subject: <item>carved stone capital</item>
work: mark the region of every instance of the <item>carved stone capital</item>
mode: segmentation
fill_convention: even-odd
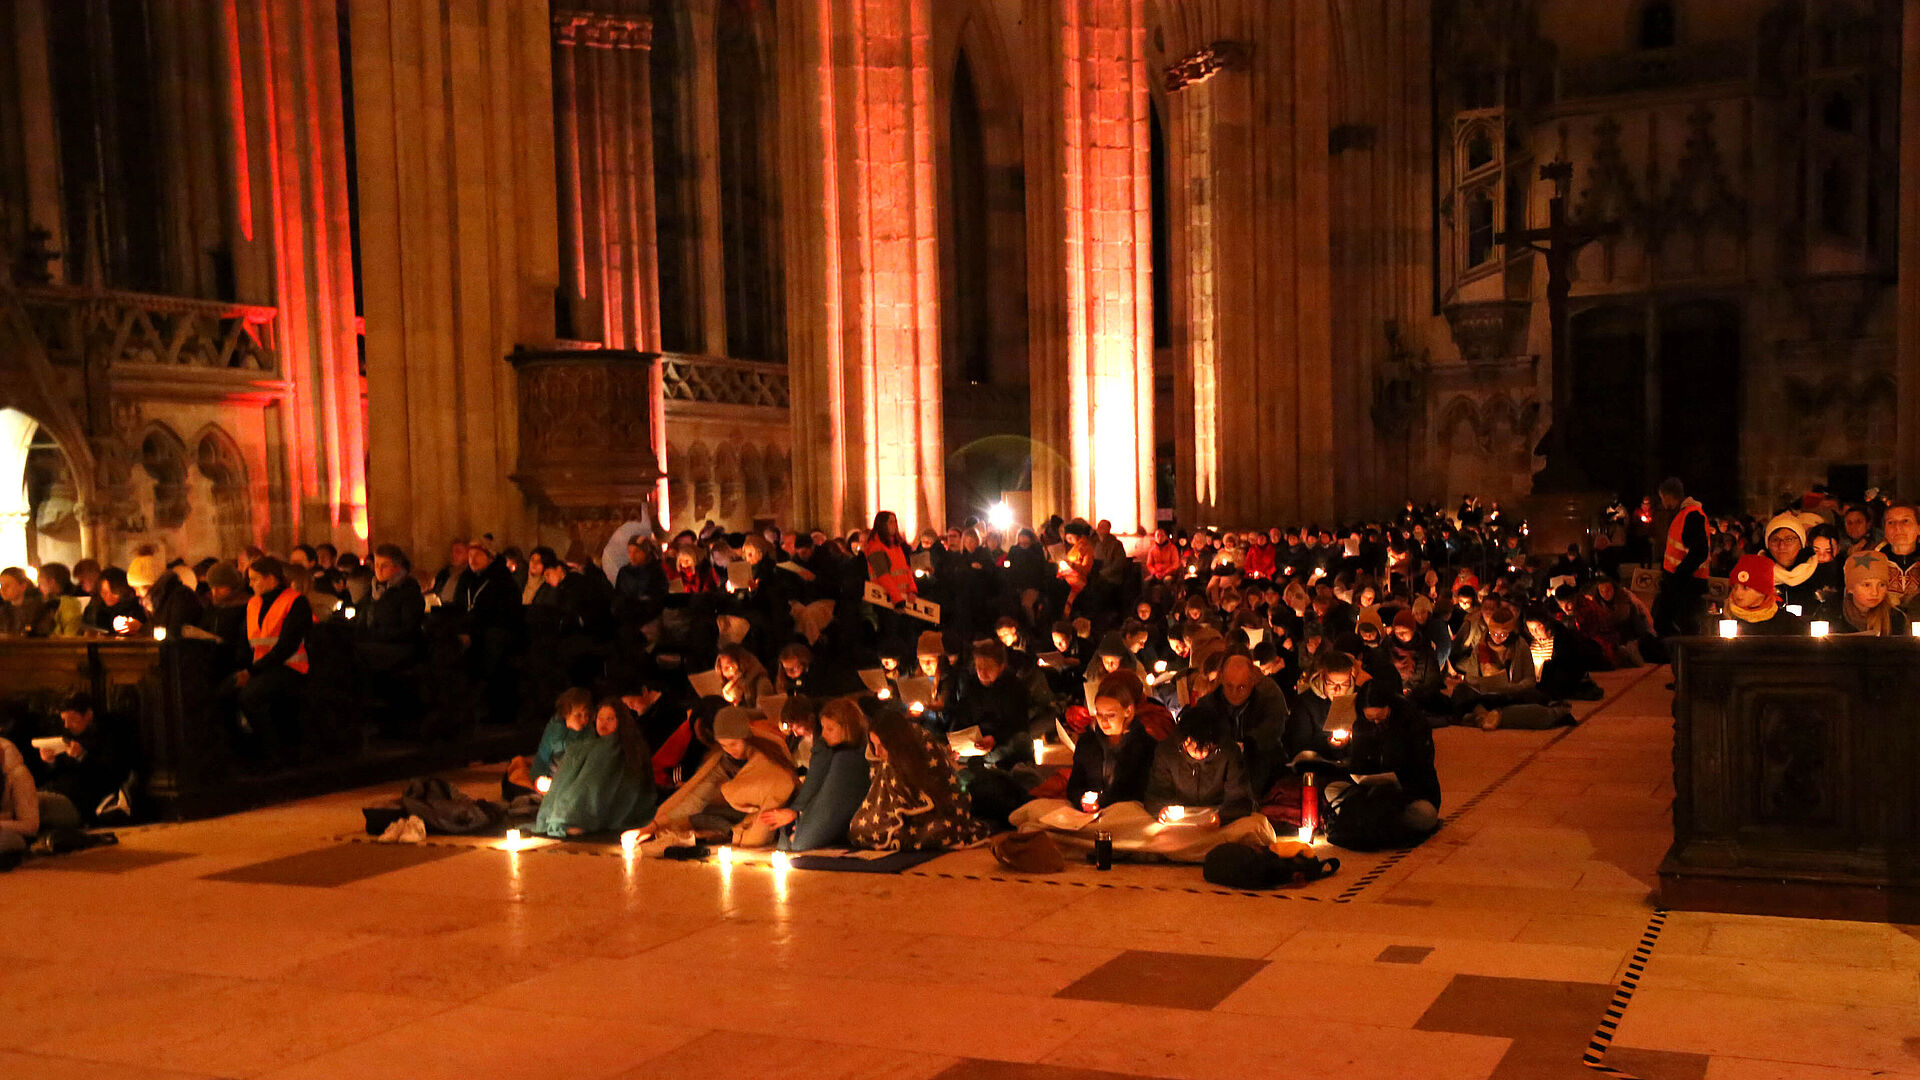
[[[557,10],[552,15],[554,43],[559,46],[616,49],[649,49],[651,37],[651,20],[644,18],[575,10]]]
[[[1166,71],[1166,88],[1169,92],[1178,91],[1203,81],[1222,71],[1247,71],[1251,68],[1252,48],[1250,43],[1232,40],[1216,41],[1169,66]]]

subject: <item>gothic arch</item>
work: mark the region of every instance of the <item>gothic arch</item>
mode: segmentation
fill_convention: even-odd
[[[703,442],[695,441],[688,447],[686,472],[691,486],[691,496],[686,503],[688,511],[686,527],[697,530],[704,519],[716,517],[714,476],[712,454]]]
[[[741,461],[745,507],[743,517],[752,518],[767,516],[769,512],[769,497],[764,459],[759,448],[751,443],[742,448]]]
[[[142,436],[139,446],[139,463],[152,483],[153,515],[148,527],[159,530],[175,530],[183,526],[191,509],[188,494],[189,467],[185,442],[165,423],[156,421],[149,424]]]
[[[722,442],[714,453],[713,473],[716,485],[716,512],[711,516],[723,525],[730,525],[743,515],[743,481],[739,451],[731,442]]]
[[[254,541],[251,492],[245,458],[233,437],[217,424],[208,423],[195,434],[193,443],[195,469],[211,486],[215,530],[221,556],[230,557]]]

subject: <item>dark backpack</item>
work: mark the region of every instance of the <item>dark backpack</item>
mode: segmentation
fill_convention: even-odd
[[[400,799],[401,807],[407,814],[421,818],[430,833],[461,835],[487,831],[500,822],[504,816],[498,804],[476,800],[436,776],[411,780]]]
[[[1203,865],[1203,877],[1208,883],[1241,890],[1263,890],[1285,885],[1302,885],[1338,872],[1340,861],[1336,858],[1323,860],[1304,853],[1285,858],[1266,847],[1257,847],[1236,843],[1224,843],[1208,852]]]

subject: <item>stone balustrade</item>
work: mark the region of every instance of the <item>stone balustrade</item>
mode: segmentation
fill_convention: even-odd
[[[140,364],[244,372],[259,376],[277,376],[280,366],[275,333],[277,310],[273,307],[101,289],[51,286],[21,289],[17,297],[51,363],[77,366],[94,359],[111,365]]]

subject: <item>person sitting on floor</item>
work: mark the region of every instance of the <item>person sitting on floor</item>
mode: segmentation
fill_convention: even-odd
[[[0,738],[0,869],[5,869],[17,862],[41,828],[39,797],[33,777],[16,745],[10,739]]]
[[[970,797],[961,789],[953,769],[946,741],[913,724],[895,703],[883,703],[869,717],[871,779],[864,800],[848,826],[850,847],[883,851],[940,850],[963,847],[986,837],[991,830],[989,824],[972,817]]]
[[[562,692],[556,700],[553,713],[532,756],[519,756],[512,759],[503,778],[503,796],[509,799],[529,791],[544,793],[548,790],[568,749],[593,736],[589,729],[595,720],[592,693],[584,688],[575,687]]]
[[[842,847],[847,844],[849,825],[862,804],[870,783],[866,718],[853,698],[837,698],[820,708],[806,776],[788,808],[763,811],[760,816],[761,824],[775,829],[778,850],[800,852],[826,847]]]
[[[1448,679],[1456,723],[1477,725],[1488,731],[1498,727],[1548,727],[1557,722],[1533,712],[1534,707],[1544,708],[1547,700],[1537,687],[1535,663],[1528,642],[1518,631],[1518,620],[1514,610],[1503,603],[1490,602],[1482,612],[1482,631],[1453,659],[1454,675]]]
[[[540,807],[531,831],[540,835],[559,837],[623,831],[649,818],[657,801],[651,770],[651,750],[643,732],[626,706],[616,698],[599,703],[591,732],[568,744],[560,759],[549,790]]]
[[[1751,554],[1740,557],[1729,576],[1729,590],[1725,606],[1726,614],[1737,623],[1736,631],[1739,636],[1805,636],[1808,632],[1806,620],[1787,611],[1775,591],[1774,575],[1777,563],[1767,555]]]
[[[71,695],[62,705],[59,714],[65,741],[62,748],[44,748],[39,752],[45,768],[41,790],[62,795],[73,803],[83,818],[90,821],[105,801],[127,784],[131,770],[131,758],[121,733],[105,720],[96,718],[92,695],[82,692]]]
[[[972,677],[960,680],[946,718],[948,731],[958,731],[973,727],[980,728],[980,748],[986,752],[985,765],[1009,767],[1033,759],[1029,733],[1029,698],[1026,686],[1017,678],[1007,674],[1005,648],[996,640],[983,640],[974,644]]]
[[[1870,549],[1844,557],[1845,589],[1833,622],[1834,632],[1844,634],[1863,634],[1875,636],[1905,636],[1909,631],[1908,616],[1895,605],[1889,585],[1893,567],[1883,553]]]
[[[1269,819],[1256,812],[1255,798],[1248,783],[1242,753],[1217,715],[1207,711],[1183,717],[1172,736],[1156,747],[1143,808],[1157,825],[1143,850],[1175,862],[1202,862],[1207,852],[1224,843],[1246,843],[1265,847],[1277,838]]]
[[[1430,725],[1409,701],[1372,680],[1356,691],[1356,718],[1350,741],[1344,746],[1339,763],[1344,774],[1325,783],[1325,795],[1331,810],[1327,836],[1334,844],[1357,850],[1376,850],[1416,843],[1438,828],[1441,795]]]
[[[685,842],[690,839],[752,847],[768,846],[773,840],[774,828],[761,820],[763,812],[784,807],[794,791],[796,777],[791,758],[777,730],[756,730],[759,712],[732,705],[717,712],[712,727],[716,752],[709,753],[686,783],[658,809],[652,821],[640,829],[642,838]]]

